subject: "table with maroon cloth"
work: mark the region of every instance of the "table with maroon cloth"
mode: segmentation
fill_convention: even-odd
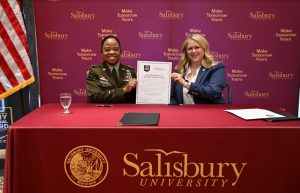
[[[138,192],[153,193],[183,192],[187,193],[202,192],[231,193],[300,193],[300,121],[269,122],[262,120],[245,121],[223,110],[230,109],[250,108],[252,106],[232,105],[128,105],[116,104],[111,107],[97,107],[93,104],[72,104],[71,108],[72,114],[62,114],[62,107],[58,104],[46,104],[17,121],[9,128],[6,154],[4,192],[9,193],[130,193]],[[160,113],[160,118],[158,126],[120,126],[119,121],[126,112],[151,112]]]

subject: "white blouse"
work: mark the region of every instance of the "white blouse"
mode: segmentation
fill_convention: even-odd
[[[183,103],[186,104],[195,104],[194,100],[192,95],[188,94],[188,89],[184,87],[183,88]],[[195,83],[197,77],[200,69],[201,67],[200,65],[196,70],[196,74],[191,81],[190,79],[189,82]],[[191,72],[191,68],[189,66],[186,74],[184,78],[186,79],[184,80],[188,80],[188,77]]]

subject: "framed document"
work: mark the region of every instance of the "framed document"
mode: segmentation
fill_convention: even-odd
[[[137,87],[136,102],[138,104],[170,104],[170,96],[171,78],[172,62],[146,61],[137,61],[137,77],[138,83]]]

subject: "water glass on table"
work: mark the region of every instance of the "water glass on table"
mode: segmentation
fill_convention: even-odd
[[[69,106],[70,108],[72,98],[71,93],[60,93],[60,102],[62,106],[64,109],[65,110],[61,113],[65,114],[69,114],[72,112],[69,110]]]

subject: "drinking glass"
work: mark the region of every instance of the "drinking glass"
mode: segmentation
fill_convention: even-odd
[[[71,112],[69,109],[69,108],[71,104],[72,96],[71,98],[71,93],[60,93],[60,102],[62,106],[64,109],[65,110],[61,113],[68,114],[72,113]]]

